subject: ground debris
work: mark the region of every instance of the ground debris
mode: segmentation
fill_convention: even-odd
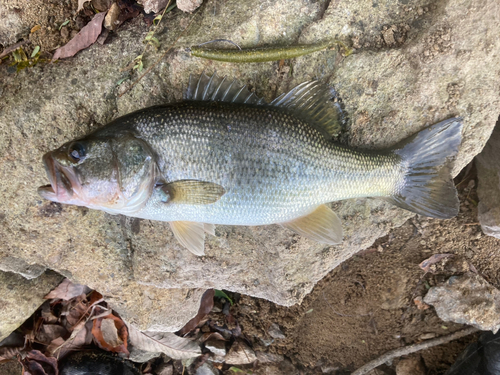
[[[65,45],[57,49],[52,59],[54,61],[63,58],[74,56],[78,52],[90,46],[95,43],[101,32],[104,19],[106,15],[106,11],[95,15],[92,19],[86,26],[82,28],[78,34]]]

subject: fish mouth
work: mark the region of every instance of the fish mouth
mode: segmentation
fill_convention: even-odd
[[[63,202],[68,200],[74,195],[74,188],[76,181],[76,177],[74,171],[70,168],[60,165],[54,158],[50,151],[43,156],[43,161],[46,172],[49,179],[50,185],[46,185],[38,187],[38,192],[41,197],[56,202]]]

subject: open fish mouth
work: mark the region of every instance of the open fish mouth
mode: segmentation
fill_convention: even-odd
[[[72,197],[74,193],[74,185],[76,181],[75,175],[71,168],[62,166],[55,160],[50,152],[43,156],[43,161],[46,172],[49,179],[50,185],[45,185],[38,188],[38,192],[41,197],[56,202],[62,202],[66,201]]]

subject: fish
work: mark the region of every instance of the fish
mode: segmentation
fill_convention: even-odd
[[[133,217],[168,222],[175,237],[186,248],[196,255],[204,255],[205,234],[215,235],[215,225],[243,225],[250,226],[279,224],[300,235],[328,245],[337,245],[343,241],[342,223],[327,203],[352,198],[379,197],[407,210],[430,217],[445,219],[458,215],[459,201],[451,174],[454,160],[461,142],[462,117],[450,118],[428,127],[387,149],[377,151],[351,148],[334,140],[344,128],[347,117],[335,89],[318,81],[304,82],[268,103],[241,85],[224,77],[202,73],[198,80],[191,77],[182,101],[142,109],[118,118],[85,136],[68,142],[44,155],[42,159],[50,184],[37,188],[40,196],[51,201],[80,206]]]

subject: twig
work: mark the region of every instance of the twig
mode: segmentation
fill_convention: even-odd
[[[368,373],[372,370],[381,365],[396,358],[436,346],[464,337],[479,331],[477,328],[469,327],[448,335],[425,341],[421,343],[407,346],[390,351],[386,353],[374,360],[369,362],[352,373],[351,375],[363,375]]]
[[[9,54],[10,53],[16,50],[20,47],[31,42],[28,39],[23,41],[22,41],[5,48],[5,50],[1,53],[0,54],[0,58],[2,58]]]
[[[158,63],[170,52],[178,41],[184,34],[190,26],[193,21],[198,13],[195,13],[186,27],[180,34],[178,37],[169,47],[160,57],[160,58],[156,60],[154,64],[147,69],[137,80],[133,82],[131,86],[127,88],[124,92],[119,95],[118,96],[118,97],[122,97],[123,95],[129,91],[146,75],[154,68],[155,68]]]

